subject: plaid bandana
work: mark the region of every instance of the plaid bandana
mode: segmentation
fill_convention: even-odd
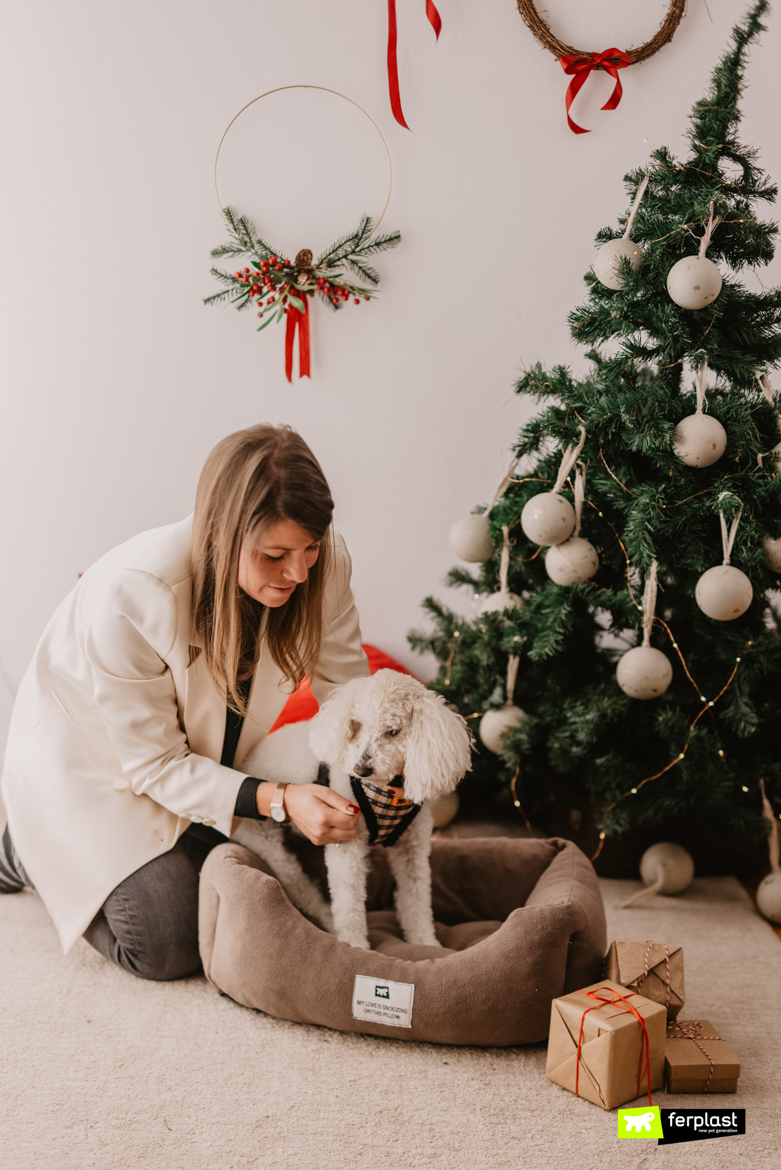
[[[420,805],[414,804],[404,797],[403,777],[399,776],[394,779],[399,782],[386,786],[379,786],[352,776],[350,780],[353,793],[366,822],[369,833],[369,844],[381,843],[385,848],[395,844],[420,810]],[[320,762],[316,783],[325,786],[330,786],[330,771],[328,765]]]
[[[369,844],[382,843],[386,848],[396,843],[417,814],[421,806],[414,804],[404,797],[403,782],[401,776],[402,785],[379,786],[351,776],[351,787],[369,829]]]

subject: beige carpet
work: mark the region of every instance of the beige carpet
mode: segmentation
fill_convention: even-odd
[[[143,983],[111,966],[82,942],[64,959],[43,906],[34,894],[0,897],[0,1162],[2,1170],[125,1170],[319,1170],[385,1167],[448,1170],[633,1170],[642,1162],[643,1170],[763,1170],[781,1166],[781,1003],[781,944],[732,878],[698,879],[684,898],[650,898],[642,909],[617,910],[635,883],[603,881],[612,938],[652,938],[684,944],[688,1018],[706,1017],[721,1029],[744,1063],[739,1093],[719,1100],[747,1108],[747,1135],[666,1148],[649,1141],[617,1141],[617,1119],[545,1080],[545,1046],[506,1050],[457,1049],[346,1035],[263,1017],[218,996],[202,977],[165,985]],[[669,1098],[660,1093],[656,1104],[698,1107],[703,1097]]]

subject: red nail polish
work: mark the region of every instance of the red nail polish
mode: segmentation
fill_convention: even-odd
[[[354,814],[358,814],[359,810],[358,806],[351,804],[348,807],[348,812]]]

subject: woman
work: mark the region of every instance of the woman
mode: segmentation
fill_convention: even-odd
[[[317,845],[350,840],[355,834],[358,808],[324,786],[295,786],[277,792],[273,779],[247,777],[240,763],[269,731],[296,685],[308,673],[315,696],[321,704],[336,686],[369,673],[350,584],[350,560],[342,539],[330,528],[333,504],[322,470],[304,441],[291,428],[258,425],[226,437],[209,456],[198,483],[194,515],[182,522],[145,532],[108,553],[87,571],[50,620],[21,686],[11,721],[2,786],[9,821],[0,851],[0,889],[7,893],[33,884],[53,917],[66,953],[81,935],[103,955],[142,978],[173,979],[199,970],[197,935],[198,872],[208,849],[231,833],[238,817],[268,817],[272,801]]]

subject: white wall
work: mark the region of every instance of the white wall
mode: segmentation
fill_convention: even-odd
[[[612,85],[604,75],[592,79],[577,108],[594,133],[575,137],[564,122],[564,73],[524,27],[513,0],[440,0],[444,30],[437,46],[421,0],[398,0],[402,96],[411,134],[396,125],[390,114],[385,70],[386,6],[378,0],[231,0],[133,0],[26,0],[5,10],[2,77],[2,418],[0,460],[4,570],[0,587],[0,659],[11,680],[19,681],[46,619],[86,565],[130,534],[187,514],[203,459],[219,437],[258,420],[287,421],[301,431],[325,466],[353,558],[364,636],[420,670],[404,636],[420,620],[419,603],[454,562],[446,541],[451,520],[491,496],[526,406],[512,397],[512,383],[524,363],[584,362],[568,336],[566,314],[582,296],[595,232],[627,207],[620,177],[662,143],[681,153],[686,119],[745,4],[721,0],[693,0],[673,43],[643,66],[624,71],[625,99],[615,113],[598,112]],[[332,316],[320,302],[313,312],[313,380],[288,386],[283,374],[283,326],[255,334],[251,316],[200,304],[211,290],[209,250],[225,237],[211,179],[216,145],[233,114],[263,90],[299,82],[339,89],[371,112],[389,143],[396,181],[384,226],[402,230],[403,245],[377,261],[383,276],[379,301]],[[325,245],[384,200],[381,149],[345,102],[308,94],[309,125],[295,96],[257,104],[225,157],[225,194],[287,251]],[[549,18],[566,39],[596,49],[646,40],[662,20],[667,0],[629,4],[624,0],[546,0]],[[756,145],[770,174],[781,179],[781,142],[777,114],[778,13],[753,57],[745,103],[744,139]],[[262,165],[241,170],[245,146]],[[0,677],[0,709],[9,693]]]

